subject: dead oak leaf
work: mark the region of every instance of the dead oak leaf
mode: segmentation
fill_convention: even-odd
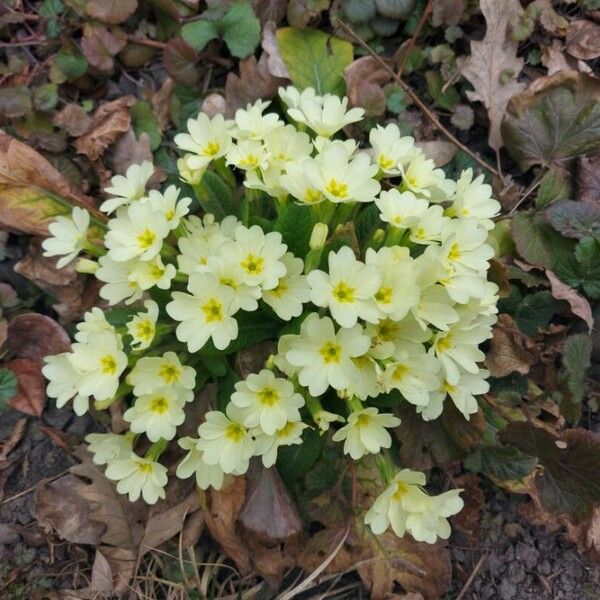
[[[92,123],[86,133],[75,141],[75,147],[78,153],[86,155],[93,163],[123,134],[128,131],[131,123],[131,118],[127,108],[135,103],[135,98],[129,95],[100,105],[94,113]]]
[[[518,44],[510,39],[507,29],[510,22],[521,15],[522,9],[518,0],[481,0],[481,9],[486,21],[487,28],[484,40],[471,42],[471,55],[462,66],[461,71],[463,75],[474,87],[474,91],[467,91],[467,97],[472,101],[480,101],[486,106],[490,123],[490,129],[488,139],[489,145],[497,151],[503,144],[500,126],[511,97],[525,89],[525,85],[516,80],[524,65],[524,59],[517,57]],[[503,82],[504,77],[509,81]]]

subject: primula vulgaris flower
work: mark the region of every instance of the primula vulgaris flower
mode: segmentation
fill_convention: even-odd
[[[264,110],[271,104],[267,101],[258,100],[253,104],[248,104],[246,109],[238,109],[235,114],[234,119],[234,126],[232,129],[232,135],[238,140],[252,140],[256,141],[264,139],[270,132],[284,125],[276,113],[271,113],[263,114]]]
[[[183,408],[185,401],[174,387],[164,387],[156,388],[153,392],[139,396],[132,407],[125,411],[123,418],[130,423],[130,430],[135,433],[144,433],[150,441],[156,442],[161,439],[170,440],[174,438],[177,426],[181,425],[185,419]]]
[[[134,387],[133,391],[136,396],[152,393],[157,388],[166,386],[174,390],[181,399],[188,402],[192,400],[195,383],[196,372],[192,367],[182,365],[177,355],[171,351],[164,353],[162,357],[143,357],[139,359],[127,377],[127,382]]]
[[[188,214],[190,205],[192,201],[189,197],[178,198],[180,191],[176,186],[171,185],[162,193],[156,190],[151,190],[148,195],[148,200],[155,211],[164,215],[168,225],[171,230],[177,228],[182,218]]]
[[[304,423],[300,421],[288,421],[283,427],[275,431],[273,435],[269,435],[262,431],[256,433],[255,444],[255,455],[260,456],[265,468],[269,468],[275,464],[279,447],[293,445],[298,445],[302,443],[302,433],[308,426]]]
[[[86,413],[89,408],[89,395],[83,395],[79,394],[79,387],[83,374],[76,369],[71,362],[69,353],[62,353],[55,355],[50,355],[43,358],[45,363],[42,369],[42,373],[48,381],[46,392],[49,397],[55,399],[58,408],[63,407],[69,400],[73,399],[73,409],[76,414],[80,416]]]
[[[87,450],[93,454],[93,463],[100,465],[106,464],[121,458],[129,457],[132,451],[132,445],[131,438],[127,436],[110,433],[93,433],[88,435],[84,438],[88,445]]]
[[[84,314],[84,320],[77,324],[76,327],[75,340],[83,343],[87,343],[90,334],[102,332],[116,333],[115,328],[106,319],[105,312],[98,307],[93,307],[92,309]],[[117,337],[117,341],[121,345],[118,347],[122,348],[121,338]]]
[[[48,227],[49,231],[52,236],[46,239],[42,242],[42,247],[44,251],[43,255],[48,257],[55,256],[63,256],[56,263],[58,269],[62,268],[76,258],[80,251],[84,249],[87,242],[87,232],[90,221],[90,215],[86,210],[78,207],[73,207],[72,212],[70,217],[59,216]]]
[[[397,473],[389,487],[378,497],[365,516],[365,522],[375,534],[381,534],[391,526],[395,534],[401,538],[408,531],[416,540],[433,544],[437,538],[447,539],[450,534],[450,527],[447,518],[459,512],[465,504],[459,496],[462,490],[458,489],[451,490],[437,496],[428,496],[421,488],[426,482],[424,473],[404,469]]]
[[[155,257],[161,250],[164,238],[168,235],[170,227],[164,213],[155,209],[150,202],[137,202],[119,211],[117,217],[110,220],[108,224],[109,229],[105,236],[105,244],[108,249],[108,256],[115,261],[121,262],[137,258],[147,261]]]
[[[452,204],[446,211],[446,215],[452,217],[456,217],[460,219],[474,217],[478,219],[479,224],[483,226],[486,230],[491,230],[494,226],[492,219],[498,215],[501,207],[499,202],[492,198],[492,189],[490,185],[483,183],[484,176],[481,174],[473,180],[473,168],[468,168],[462,172],[457,182],[455,193],[451,198]]]
[[[307,176],[304,168],[302,163],[290,163],[286,169],[286,173],[281,175],[279,179],[279,184],[298,201],[305,204],[317,204],[323,201],[325,197],[320,187],[321,182],[319,180],[316,186]]]
[[[204,453],[198,446],[199,439],[190,437],[185,437],[178,440],[179,446],[188,452],[178,465],[176,472],[178,478],[185,479],[195,475],[197,485],[201,490],[206,490],[211,487],[219,491],[223,485],[225,474],[218,464],[212,465],[207,464],[203,459]]]
[[[401,136],[398,126],[394,123],[390,123],[384,127],[378,125],[370,131],[369,138],[372,148],[371,153],[373,161],[386,176],[396,176],[402,173],[401,169],[399,165],[403,166],[407,164],[417,155],[422,152],[414,146],[414,139],[410,136]]]
[[[155,504],[159,498],[165,499],[165,487],[167,483],[167,469],[161,464],[150,459],[141,457],[132,452],[129,456],[109,462],[105,474],[109,479],[117,481],[117,491],[122,494],[127,494],[131,502],[136,501],[141,495],[146,503]]]
[[[119,175],[112,177],[111,182],[111,186],[104,188],[104,191],[112,197],[105,201],[100,207],[103,212],[110,213],[120,207],[131,203],[140,199],[145,196],[146,186],[150,178],[154,172],[154,167],[150,161],[145,161],[140,164],[133,164],[128,167],[125,176]]]
[[[231,288],[220,283],[216,276],[209,273],[199,274],[195,273],[190,276],[188,282],[188,290],[192,293],[173,292],[171,301],[166,307],[166,311],[172,319],[180,322],[176,330],[176,335],[178,340],[186,343],[190,352],[198,352],[210,338],[217,349],[224,350],[238,335],[238,323],[232,316],[240,305],[234,303],[235,295]]]
[[[328,94],[321,96],[316,95],[314,88],[306,88],[301,92],[290,85],[288,88],[279,88],[279,95],[288,107],[288,115],[297,122],[305,124],[318,134],[329,137],[347,125],[361,120],[364,114],[364,108],[353,108],[347,111],[348,97],[341,98],[336,95]]]
[[[142,297],[143,291],[136,279],[132,277],[132,272],[138,261],[134,260],[118,262],[113,260],[109,255],[105,255],[99,258],[99,267],[95,274],[97,279],[104,283],[99,292],[100,297],[108,301],[110,305],[118,304],[123,301],[130,304],[138,300]]]
[[[277,430],[283,428],[288,421],[300,421],[299,409],[304,405],[304,399],[300,394],[295,392],[293,384],[286,379],[276,378],[271,371],[264,369],[257,374],[249,374],[246,379],[235,384],[235,391],[231,396],[231,401],[239,410],[235,412],[241,419],[245,427],[250,428],[258,427],[269,436],[273,436]]]
[[[487,230],[479,225],[476,218],[468,218],[470,219],[446,221],[442,230],[443,240],[440,259],[446,268],[451,269],[458,265],[477,271],[487,270],[489,265],[488,261],[493,257],[494,253],[492,247],[485,243],[488,236]]]
[[[206,420],[198,427],[199,440],[196,447],[203,452],[203,461],[210,465],[219,465],[223,472],[238,475],[247,472],[249,460],[255,451],[253,439],[241,423],[234,418],[228,406],[227,416],[219,411],[209,411],[206,415]]]
[[[352,412],[347,419],[347,424],[338,430],[333,436],[333,441],[344,441],[344,453],[350,455],[355,461],[370,453],[376,454],[383,448],[389,448],[391,444],[391,437],[386,428],[397,427],[400,423],[400,419],[391,414],[378,412],[377,408],[371,407]]]
[[[174,142],[178,147],[190,153],[184,157],[185,167],[190,171],[199,171],[203,172],[209,163],[225,155],[229,150],[232,143],[231,130],[233,122],[224,119],[219,113],[210,119],[205,113],[199,113],[196,119],[187,119],[188,133],[182,133],[175,135]]]
[[[436,169],[433,159],[428,159],[422,154],[418,154],[411,159],[407,166],[400,164],[402,175],[402,182],[401,189],[412,191],[415,195],[429,199],[432,202],[442,202],[451,196],[454,192],[456,185],[454,181],[446,178],[443,169]]]
[[[360,153],[354,156],[349,155],[344,145],[340,142],[334,141],[321,152],[317,157],[305,159],[302,163],[302,167],[312,188],[316,189],[330,201],[335,203],[358,202],[372,202],[382,187],[374,178],[377,173],[377,166],[371,164],[369,157],[366,153]]]
[[[153,300],[145,300],[144,305],[146,312],[140,312],[133,316],[131,320],[127,323],[127,332],[132,338],[131,347],[137,350],[142,350],[148,348],[152,342],[154,338],[156,330],[156,324],[159,312],[158,306]]]
[[[377,322],[381,316],[374,298],[382,283],[382,278],[377,268],[372,265],[366,265],[356,259],[353,252],[348,246],[344,246],[337,252],[330,252],[328,258],[328,272],[313,270],[307,275],[307,282],[310,287],[310,298],[315,305],[328,308],[334,320],[343,327],[351,327],[357,323],[359,317],[369,322]]]
[[[269,165],[274,166],[280,169],[286,169],[290,164],[294,164],[311,155],[312,149],[312,145],[309,137],[306,133],[297,131],[295,127],[291,125],[284,125],[286,126],[276,128],[267,134],[264,139],[264,143],[266,150],[269,155]]]
[[[207,267],[207,271],[217,277],[220,284],[226,286],[231,289],[233,293],[232,312],[234,313],[241,309],[245,311],[250,312],[257,310],[258,306],[258,300],[261,296],[261,290],[260,286],[250,286],[245,283],[245,273],[239,262],[215,255],[208,258]]]
[[[417,198],[412,192],[406,191],[401,193],[395,188],[382,192],[375,200],[375,204],[379,208],[381,220],[388,223],[397,228],[404,229],[408,229],[419,225],[423,216],[429,205],[427,200],[422,198]]]
[[[250,171],[258,169],[265,170],[269,167],[270,154],[261,141],[255,140],[243,140],[231,147],[227,155],[227,163],[245,171]]]
[[[365,354],[369,348],[370,342],[369,338],[365,335],[361,326],[357,324],[350,328],[340,329],[336,334],[332,320],[327,317],[321,318],[315,313],[310,313],[302,323],[300,335],[289,341],[289,345],[284,357],[292,366],[297,367],[300,384],[308,388],[311,395],[320,396],[330,386],[337,390],[343,390],[352,385],[358,375],[351,359]]]
[[[303,305],[310,300],[310,291],[306,278],[302,273],[304,269],[304,264],[302,259],[295,257],[290,253],[286,253],[280,259],[286,269],[286,274],[280,278],[276,287],[263,292],[262,299],[272,308],[279,318],[288,321],[302,313]]]
[[[279,281],[286,273],[286,268],[281,259],[287,250],[287,245],[282,243],[282,235],[278,232],[270,232],[265,234],[258,224],[248,228],[240,224],[235,231],[235,240],[224,245],[221,250],[222,255],[224,260],[237,264],[241,267],[243,274],[243,282],[249,286],[261,286],[263,290],[269,290],[277,287]]]

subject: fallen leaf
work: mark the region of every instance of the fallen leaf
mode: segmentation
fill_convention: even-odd
[[[437,169],[451,162],[458,150],[457,146],[451,142],[443,140],[433,140],[429,141],[416,142],[415,146],[421,149],[428,158],[433,160]]]
[[[227,76],[225,87],[225,96],[227,109],[226,116],[232,116],[238,108],[245,108],[248,103],[252,103],[259,99],[269,99],[276,95],[278,88],[286,83],[286,80],[274,76],[269,72],[268,63],[268,55],[263,51],[258,62],[253,55],[239,62],[239,76],[231,71]]]
[[[240,350],[236,355],[235,364],[235,368],[240,377],[244,379],[251,373],[258,373],[264,366],[269,357],[276,353],[276,344],[271,340],[265,340],[265,341],[250,345]]]
[[[526,91],[516,95],[510,100],[505,118],[502,124],[502,133],[507,151],[523,171],[536,164],[550,165],[578,156],[591,154],[600,149],[600,81],[595,77],[582,73],[562,71],[548,77],[541,77],[534,81]]]
[[[54,116],[52,120],[53,125],[65,129],[70,136],[77,137],[83,135],[91,125],[92,119],[79,104],[69,103],[57,113]]]
[[[546,274],[550,282],[551,292],[555,299],[566,300],[569,304],[571,311],[585,321],[588,326],[589,333],[593,330],[594,320],[591,307],[587,299],[575,290],[559,280],[557,276],[551,271],[546,268]]]
[[[264,28],[271,21],[274,25],[280,22],[286,15],[288,0],[253,0],[252,2],[254,10],[261,24]]]
[[[568,28],[565,41],[565,48],[568,53],[576,58],[584,60],[589,60],[594,59],[600,56],[600,25],[588,20],[581,19],[570,22]]]
[[[0,442],[0,464],[7,460],[8,456],[19,443],[25,434],[27,427],[27,418],[25,417],[17,421],[12,428],[9,435]]]
[[[208,509],[205,513],[206,524],[211,534],[227,555],[236,565],[242,574],[246,574],[250,572],[251,555],[248,549],[236,531],[235,525],[245,499],[246,484],[244,477],[235,477],[227,486],[220,490],[211,490],[207,493],[208,501]]]
[[[129,130],[131,122],[128,107],[136,103],[134,96],[124,96],[118,99],[100,105],[94,113],[92,123],[87,132],[75,141],[75,147],[78,153],[86,155],[92,162],[98,160],[108,147],[114,143],[121,135]]]
[[[6,229],[37,235],[48,235],[48,225],[57,215],[69,213],[73,204],[86,209],[98,218],[105,220],[91,198],[81,193],[43,157],[33,149],[0,130],[0,224]]]
[[[18,358],[27,358],[41,365],[43,357],[69,351],[71,345],[69,336],[63,328],[53,319],[47,316],[36,313],[27,313],[16,316],[9,321],[7,334],[9,348]]]
[[[254,462],[246,477],[247,484],[246,501],[239,515],[239,521],[256,539],[271,541],[284,541],[302,531],[303,525],[295,505],[275,468],[265,469],[260,463]]]
[[[579,160],[577,176],[577,200],[585,202],[591,202],[600,205],[600,154],[590,158],[582,156]]]
[[[72,265],[59,269],[56,265],[58,257],[47,257],[43,256],[43,250],[41,246],[41,240],[36,239],[31,242],[27,250],[27,254],[14,266],[15,272],[30,280],[36,284],[42,286],[45,284],[52,286],[66,286],[72,284],[77,278],[77,273]]]
[[[125,174],[129,166],[133,164],[138,164],[147,161],[153,162],[153,155],[150,146],[150,139],[147,133],[142,133],[137,139],[131,126],[117,141],[114,145],[110,162],[111,167],[114,173],[121,174]]]
[[[553,39],[551,45],[544,45],[541,57],[542,64],[548,69],[548,75],[552,75],[561,71],[572,71],[576,70],[576,66],[574,65],[575,61],[565,56],[563,43],[559,40]]]
[[[467,473],[453,479],[453,484],[465,490],[461,495],[465,502],[465,506],[458,514],[453,517],[453,529],[461,534],[469,546],[476,547],[483,536],[481,517],[482,508],[485,502],[485,494],[481,487],[481,483],[480,478],[476,475],[471,473]]]
[[[158,121],[161,131],[165,130],[170,125],[170,107],[172,95],[176,85],[175,81],[170,77],[166,76],[161,86],[151,97],[150,102],[152,110]]]
[[[198,53],[180,37],[175,37],[167,42],[164,51],[164,63],[167,73],[177,82],[186,85],[195,85],[198,81],[200,76],[200,72],[197,65],[198,59]]]
[[[267,64],[270,74],[279,78],[289,79],[289,75],[286,67],[281,57],[277,43],[276,36],[277,25],[272,21],[268,21],[263,28],[262,35],[261,46],[267,56]]]
[[[39,364],[32,360],[24,358],[18,358],[6,363],[6,368],[11,369],[17,378],[18,385],[17,394],[8,400],[8,404],[13,408],[29,415],[38,417],[42,414],[46,399],[45,388],[45,381],[41,373]]]
[[[85,10],[90,17],[112,25],[119,24],[127,20],[135,11],[138,4],[137,0],[88,0],[85,6]]]
[[[347,95],[352,106],[361,107],[365,109],[367,116],[380,116],[386,111],[386,97],[382,87],[385,83],[389,82],[391,78],[389,74],[377,61],[374,57],[366,56],[357,59],[345,68],[343,75],[346,82]]]
[[[112,593],[113,597],[121,597],[132,590],[129,583],[135,574],[136,567],[138,564],[138,556],[137,551],[127,548],[108,546],[99,546],[98,549],[106,559],[110,567],[113,577],[113,586]],[[97,598],[97,593],[91,598]]]
[[[519,0],[481,0],[480,7],[486,20],[487,28],[485,36],[482,41],[471,41],[471,55],[461,69],[462,75],[474,86],[474,91],[467,91],[467,97],[472,101],[481,101],[487,109],[490,125],[488,140],[490,146],[497,151],[504,144],[500,128],[510,98],[524,89],[526,85],[516,80],[524,65],[524,59],[517,57],[518,44],[509,37],[507,29],[511,21],[520,17],[522,10]],[[509,77],[508,81],[502,82],[502,77]]]
[[[465,4],[464,0],[434,0],[431,16],[431,21],[434,26],[438,28],[441,25],[458,25],[465,12]]]
[[[110,72],[114,69],[114,56],[124,48],[126,44],[126,36],[121,31],[119,35],[114,31],[110,31],[106,28],[101,26],[93,26],[86,23],[84,26],[84,33],[81,39],[81,48],[84,56],[91,65],[101,71]]]
[[[294,27],[301,28],[307,27],[310,22],[318,17],[324,11],[328,10],[330,5],[330,0],[289,0],[287,11],[287,19],[290,25]]]
[[[94,561],[92,566],[92,570],[90,586],[91,590],[104,593],[109,595],[113,590],[113,575],[110,564],[104,555],[97,548],[95,555]]]
[[[203,100],[201,110],[205,113],[211,118],[218,114],[225,115],[227,110],[227,104],[225,98],[220,94],[215,92],[207,95]]]
[[[538,360],[534,342],[521,332],[511,317],[506,314],[500,314],[497,323],[493,329],[493,335],[490,345],[490,349],[486,356],[484,364],[494,378],[504,377],[514,372],[522,374],[527,374],[531,368]]]
[[[566,536],[569,541],[576,544],[580,553],[584,555],[587,559],[597,563],[600,562],[600,506],[596,506],[589,517],[577,523],[569,519],[565,519],[566,532]]]
[[[58,447],[66,451],[70,450],[70,436],[64,432],[60,430],[53,427],[41,425],[38,428],[38,430],[48,437],[53,444]]]

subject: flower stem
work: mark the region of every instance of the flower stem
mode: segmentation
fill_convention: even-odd
[[[158,461],[158,460],[167,447],[168,441],[162,438],[154,443],[152,445],[146,453],[144,457],[154,462]]]

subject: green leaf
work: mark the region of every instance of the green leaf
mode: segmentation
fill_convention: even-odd
[[[592,341],[591,336],[584,334],[576,334],[571,336],[567,339],[563,348],[562,363],[567,375],[567,385],[573,396],[573,400],[577,403],[581,403],[586,391],[586,374],[587,370],[591,365]]]
[[[452,111],[460,100],[460,96],[454,87],[450,87],[444,90],[444,82],[440,74],[434,71],[427,71],[425,74],[428,92],[433,101],[433,105],[445,110]]]
[[[287,244],[288,250],[298,257],[305,257],[309,250],[309,243],[314,223],[312,213],[309,206],[297,204],[293,202],[289,202],[281,209],[274,226],[274,231],[280,232],[283,238],[283,242]]]
[[[31,92],[26,86],[16,86],[14,87],[6,87],[0,90],[0,122],[8,119],[22,117],[30,113],[32,109]]]
[[[12,370],[5,368],[0,368],[0,410],[3,410],[7,408],[7,401],[17,393],[18,385],[17,378]]]
[[[226,408],[235,389],[235,383],[239,381],[239,377],[233,369],[228,369],[225,377],[219,378],[218,383],[216,401],[216,409],[225,412]]]
[[[600,206],[589,202],[563,201],[552,205],[547,209],[545,213],[549,221],[555,229],[567,237],[579,239],[586,236],[600,235]]]
[[[176,82],[192,86],[196,84],[199,78],[200,73],[196,65],[197,57],[196,51],[180,37],[176,37],[167,42],[164,51],[164,61],[165,69]]]
[[[204,20],[197,20],[184,24],[181,30],[181,36],[195,51],[202,51],[208,42],[219,37],[219,31],[215,22]]]
[[[149,137],[151,150],[156,150],[160,147],[162,138],[159,121],[149,103],[145,101],[139,101],[129,109],[132,120],[132,125],[137,138],[143,133],[147,133]]]
[[[504,447],[500,446],[487,446],[478,449],[464,460],[465,467],[471,471],[478,472],[502,481],[522,479],[531,473],[537,461],[534,457],[525,454],[516,448],[508,446]]]
[[[140,311],[140,308],[132,307],[125,307],[121,308],[115,308],[107,310],[104,313],[105,317],[109,324],[116,328],[125,327],[128,322]]]
[[[541,215],[530,212],[523,212],[515,215],[510,224],[511,230],[517,250],[521,257],[532,264],[552,269],[558,257],[569,254],[573,252],[573,243],[560,235],[545,223]]]
[[[69,79],[76,79],[82,76],[86,73],[88,66],[86,59],[79,53],[75,54],[60,50],[56,57],[56,64],[62,73]]]
[[[567,172],[562,169],[556,168],[551,168],[541,179],[535,203],[536,209],[542,209],[557,201],[566,200],[572,197],[573,190],[571,180]]]
[[[313,468],[317,461],[321,452],[322,446],[322,440],[318,433],[313,429],[306,429],[303,438],[302,443],[298,445],[280,447],[278,451],[278,456],[276,465],[279,473],[286,483],[299,479],[309,472]]]
[[[171,104],[171,117],[176,126],[180,129],[184,128],[189,118],[196,118],[201,109],[202,100],[196,89],[185,85],[178,85],[175,88]]]
[[[600,298],[600,244],[593,238],[587,237],[580,240],[575,248],[574,254],[562,257],[557,263],[555,267],[555,271],[559,279],[571,287],[582,289],[587,296],[593,299]]]
[[[233,194],[231,189],[217,174],[212,171],[206,171],[200,184],[193,186],[199,204],[206,213],[212,213],[219,222],[227,215],[238,215],[239,211],[239,204]]]
[[[521,331],[529,336],[535,336],[538,332],[538,328],[547,326],[553,316],[563,308],[564,303],[555,299],[549,291],[541,291],[536,293],[527,295],[519,304],[515,312],[515,320]]]
[[[53,83],[47,83],[36,88],[33,95],[33,102],[36,109],[45,112],[50,111],[56,107],[58,100],[57,85]]]
[[[317,94],[331,93],[341,95],[345,93],[345,83],[343,77],[344,70],[353,61],[353,47],[350,43],[315,29],[299,29],[291,27],[277,29],[276,36],[279,52],[294,85],[301,89],[313,87]]]
[[[232,55],[239,58],[245,58],[253,53],[257,47],[260,41],[260,22],[255,13],[251,3],[247,1],[243,1],[234,3],[231,7],[219,22],[219,31],[229,50]]]
[[[600,435],[578,428],[568,429],[558,438],[546,431],[535,427],[529,422],[510,423],[500,435],[502,441],[513,446],[533,457],[537,457],[543,468],[537,474],[534,482],[543,505],[549,510],[558,514],[567,513],[578,519],[585,518],[600,501],[600,479],[598,475],[598,465],[600,465]]]
[[[536,164],[547,165],[585,154],[590,154],[600,149],[600,80],[585,73],[562,71],[545,79],[542,85],[533,90],[528,90],[511,98],[505,118],[502,124],[502,135],[508,152],[523,171]]]

